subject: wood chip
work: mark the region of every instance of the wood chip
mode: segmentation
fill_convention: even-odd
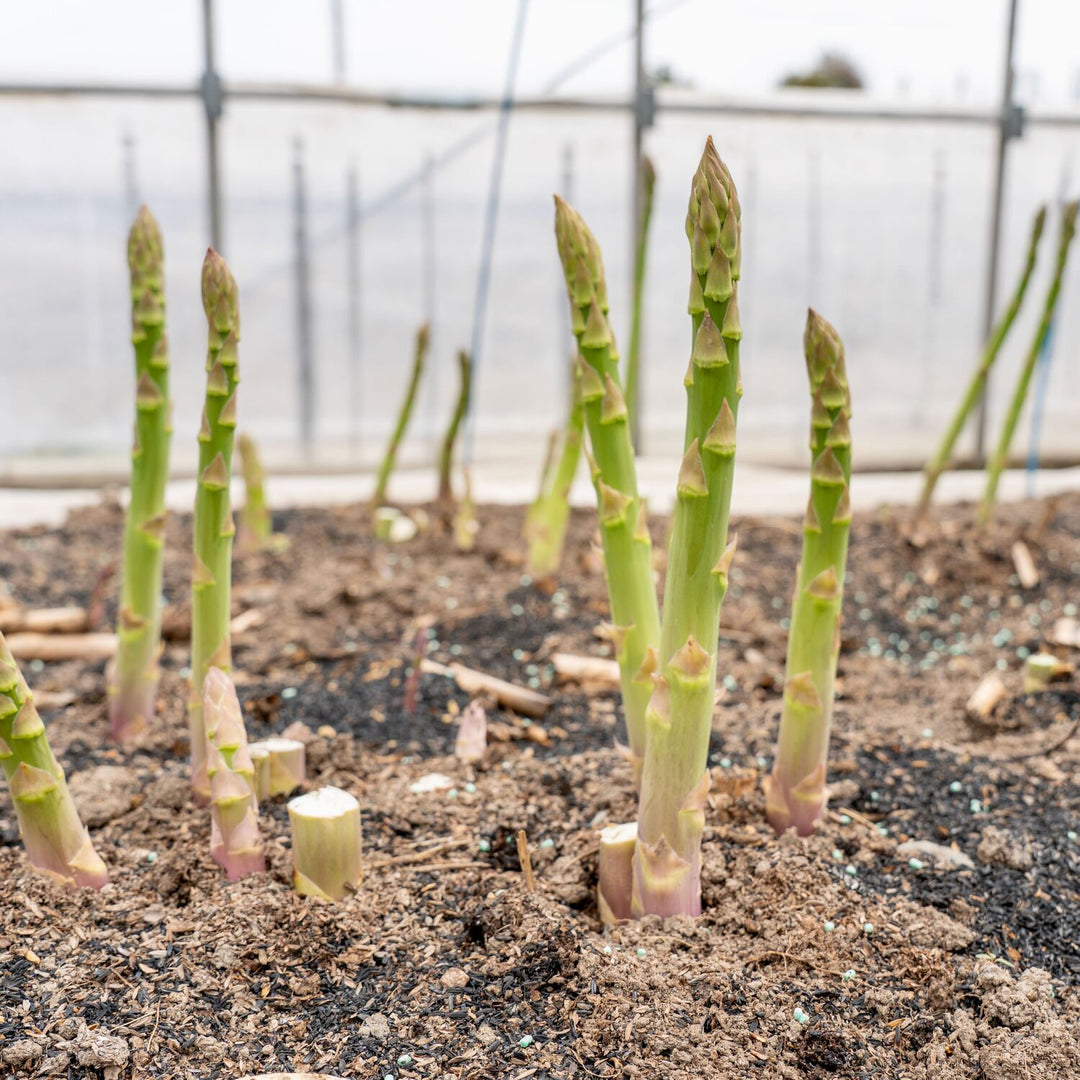
[[[1011,554],[1014,566],[1021,585],[1025,589],[1032,589],[1039,584],[1040,576],[1028,546],[1022,540],[1018,540],[1011,546]]]
[[[589,683],[615,687],[619,685],[620,673],[617,661],[613,659],[585,656],[557,652],[551,659],[560,682],[576,682],[584,684]]]
[[[492,696],[502,705],[526,716],[539,717],[545,714],[552,702],[551,697],[474,670],[457,663],[446,666],[426,658],[421,661],[421,670],[428,673],[452,676],[463,691],[472,695],[486,694]]]
[[[13,656],[19,660],[30,660],[39,659],[45,661],[79,660],[94,662],[113,657],[117,647],[117,636],[111,633],[51,634],[32,632],[21,632],[7,636],[7,644]]]
[[[987,721],[1007,692],[1004,682],[996,671],[991,671],[982,679],[969,698],[966,704],[966,710],[970,718],[983,722]]]
[[[9,634],[18,632],[49,633],[78,633],[88,630],[88,619],[86,610],[82,607],[68,606],[33,610],[24,610],[16,608],[0,612],[0,631]]]

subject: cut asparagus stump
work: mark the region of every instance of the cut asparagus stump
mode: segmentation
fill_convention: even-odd
[[[412,369],[395,427],[387,446],[377,477],[376,487],[371,502],[372,507],[378,507],[385,502],[389,482],[394,466],[398,449],[408,426],[422,373],[430,338],[430,326],[425,323],[419,329],[417,333]]]
[[[811,492],[803,527],[803,547],[792,611],[781,723],[774,768],[765,785],[767,818],[779,834],[793,825],[801,836],[811,834],[824,808],[826,766],[840,638],[841,609],[851,515],[849,489],[851,474],[850,420],[851,408],[842,341],[834,328],[814,311],[808,313],[804,342],[811,394]]]
[[[306,778],[305,745],[298,740],[276,737],[250,744],[249,749],[255,772],[255,793],[259,802],[279,795],[289,795],[304,784]]]
[[[68,789],[63,771],[53,755],[31,694],[4,639],[0,633],[0,763],[7,780],[20,832],[29,861],[38,870],[65,886],[84,886],[99,889],[109,882],[106,867],[95,850]]]
[[[115,741],[125,742],[143,730],[154,712],[159,673],[163,539],[166,516],[164,501],[172,428],[168,386],[169,362],[165,323],[162,238],[157,224],[147,207],[142,206],[129,233],[128,252],[132,307],[132,340],[135,355],[136,417],[132,454],[130,501],[126,516],[117,654],[109,669],[108,690],[111,735]]]
[[[1040,322],[1021,369],[1003,424],[998,443],[987,464],[985,490],[977,515],[977,522],[982,528],[987,525],[992,514],[1001,473],[1006,466],[1010,448],[1037,361],[1050,332],[1061,290],[1069,252],[1076,229],[1076,222],[1079,203],[1075,200],[1064,207],[1053,276],[1045,299]]]
[[[362,838],[359,802],[350,794],[335,787],[324,787],[313,792],[296,797],[288,803],[294,861],[294,888],[301,895],[318,897],[328,900],[339,900],[358,889],[362,879]]]
[[[634,915],[700,915],[700,853],[709,776],[706,763],[714,704],[719,618],[735,547],[728,543],[728,522],[734,469],[736,420],[741,393],[738,289],[741,255],[741,212],[734,183],[709,138],[692,183],[686,224],[691,256],[691,282],[688,309],[692,319],[692,354],[685,378],[687,405],[683,458],[678,477],[654,689],[646,713],[647,731],[636,846],[631,910]]]
[[[590,466],[597,499],[610,607],[613,621],[612,637],[619,665],[629,744],[628,751],[636,782],[645,752],[646,731],[645,712],[651,693],[656,649],[659,642],[659,612],[653,578],[652,551],[644,504],[639,496],[626,406],[621,387],[615,341],[607,316],[608,302],[600,248],[580,215],[556,195],[556,240],[568,291],[572,326],[581,356],[578,377],[591,450]]]
[[[637,822],[609,826],[600,831],[599,848],[597,901],[602,924],[609,926],[632,918],[631,901],[633,882],[633,862],[637,833]]]
[[[231,670],[230,617],[232,546],[235,527],[230,504],[230,486],[239,376],[237,350],[239,333],[237,285],[223,258],[210,248],[203,264],[202,297],[208,324],[207,384],[203,417],[198,437],[199,457],[194,519],[194,545],[192,591],[192,624],[191,697],[188,705],[191,748],[191,781],[195,800],[204,806],[210,799],[202,688],[211,665],[227,673]]]
[[[258,823],[255,789],[255,770],[249,750],[241,708],[231,678],[219,668],[211,667],[204,682],[204,719],[208,743],[208,771],[211,795],[211,856],[224,869],[230,882],[247,874],[265,871],[265,862]]]
[[[994,327],[975,372],[934,456],[924,469],[924,483],[916,514],[920,518],[924,516],[930,504],[936,484],[940,476],[949,466],[956,442],[973,408],[982,395],[989,375],[1007,335],[1020,311],[1036,262],[1037,250],[1046,220],[1046,207],[1041,207],[1035,217],[1023,270],[1011,301]]]
[[[471,470],[463,467],[462,471],[463,481],[463,496],[455,511],[453,521],[453,530],[455,545],[458,550],[464,552],[473,549],[480,526],[475,514],[475,505],[472,492]]]

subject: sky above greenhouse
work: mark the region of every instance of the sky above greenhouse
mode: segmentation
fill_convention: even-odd
[[[654,12],[648,35],[647,66],[668,69],[677,79],[704,93],[757,95],[770,91],[785,74],[811,66],[824,50],[840,52],[856,65],[875,96],[983,103],[999,94],[1007,0],[742,0],[646,0]],[[196,77],[203,61],[199,0],[37,0],[5,5],[0,64],[7,80],[186,81]],[[497,94],[503,81],[516,4],[510,0],[345,0],[347,81],[364,88],[449,94]],[[333,71],[331,0],[216,0],[220,66],[226,77],[247,80],[328,81]],[[623,95],[630,85],[632,52],[625,38],[632,22],[633,0],[531,0],[519,80],[520,94],[542,94],[555,76],[592,48],[623,37],[621,43],[559,87],[564,94]],[[1045,106],[1063,105],[1080,97],[1080,4],[1073,0],[1020,0],[1017,64],[1021,99]]]

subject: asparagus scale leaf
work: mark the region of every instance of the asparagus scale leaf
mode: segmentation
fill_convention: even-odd
[[[812,400],[810,438],[812,456],[811,492],[803,526],[803,547],[792,611],[781,723],[774,768],[765,783],[767,818],[779,834],[793,825],[801,836],[811,834],[824,808],[826,764],[840,642],[840,620],[851,514],[849,489],[851,476],[850,397],[842,342],[834,327],[812,310],[808,313],[804,344]]]
[[[939,477],[949,466],[955,444],[973,408],[983,392],[990,372],[1005,340],[1021,308],[1035,267],[1038,246],[1045,226],[1046,208],[1042,206],[1035,216],[1023,270],[1009,304],[994,327],[975,372],[934,456],[929,461],[924,471],[924,483],[916,513],[919,518],[924,516],[930,504]]]
[[[136,413],[131,472],[130,500],[125,524],[117,654],[110,668],[108,683],[110,729],[113,740],[124,742],[141,732],[154,712],[159,673],[163,539],[166,517],[164,502],[172,427],[169,394],[169,356],[166,336],[162,237],[157,223],[147,207],[140,208],[129,234],[128,251],[132,307],[132,335],[136,372]]]
[[[615,339],[608,317],[608,301],[602,257],[597,242],[579,214],[556,195],[556,240],[570,302],[571,324],[581,354],[577,374],[591,450],[590,469],[598,501],[601,537],[613,625],[610,633],[616,649],[629,743],[628,752],[637,779],[645,751],[646,732],[645,713],[651,693],[656,650],[659,642],[659,609],[653,580],[652,551],[645,504],[638,493],[634,454],[629,431],[629,416],[621,385]]]
[[[35,868],[62,885],[101,888],[109,881],[105,865],[95,850],[68,789],[63,770],[52,753],[45,730],[28,687],[4,639],[0,633],[0,766],[5,774],[28,859]]]
[[[191,783],[196,801],[206,806],[211,796],[207,765],[208,745],[204,722],[203,685],[210,667],[217,667],[227,674],[231,670],[230,613],[233,538],[236,530],[230,503],[230,488],[239,378],[237,347],[240,329],[237,285],[222,256],[209,248],[202,270],[202,298],[208,325],[205,404],[198,438],[199,458],[194,517],[192,592],[192,635],[191,690],[188,709],[191,746]]]
[[[1040,322],[1022,366],[1003,424],[997,445],[987,464],[985,490],[977,515],[977,522],[982,528],[987,525],[992,514],[1001,473],[1007,463],[1009,451],[1020,417],[1039,355],[1049,335],[1062,286],[1070,248],[1075,234],[1079,202],[1074,201],[1066,204],[1063,211],[1055,265],[1050,285],[1045,299]]]

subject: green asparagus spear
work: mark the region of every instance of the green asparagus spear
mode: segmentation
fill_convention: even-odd
[[[811,493],[803,528],[804,538],[789,635],[783,709],[775,765],[765,784],[767,818],[779,834],[793,825],[801,836],[811,834],[824,808],[826,763],[840,641],[840,622],[850,520],[851,451],[849,425],[851,409],[842,342],[834,327],[812,310],[808,314],[804,343],[812,399],[811,422]]]
[[[168,386],[169,362],[165,323],[162,238],[157,224],[147,207],[141,207],[129,234],[128,251],[132,304],[132,329],[136,374],[136,420],[132,459],[130,501],[126,517],[117,655],[110,669],[108,688],[111,738],[124,742],[143,730],[154,711],[159,672],[163,538],[166,515],[164,502],[172,428]]]
[[[94,848],[67,787],[63,771],[51,751],[44,726],[33,703],[33,699],[2,634],[0,634],[0,763],[7,780],[24,846],[31,864],[60,884],[86,886],[100,890],[108,881],[107,869]]]
[[[559,568],[570,513],[569,494],[578,468],[583,440],[584,413],[578,380],[575,376],[569,414],[562,434],[557,465],[552,460],[554,454],[550,452],[542,475],[540,493],[528,510],[525,526],[525,535],[528,542],[528,574],[537,579],[552,576]],[[575,372],[581,361],[575,360]]]
[[[1031,346],[1023,364],[1003,425],[998,444],[987,465],[985,492],[976,517],[980,527],[986,527],[992,514],[1001,473],[1006,464],[1012,440],[1025,400],[1038,357],[1049,334],[1062,285],[1070,247],[1075,234],[1078,202],[1073,200],[1064,207],[1053,277],[1045,300],[1041,319]]]
[[[245,489],[245,504],[239,516],[238,539],[244,549],[252,551],[262,550],[273,545],[272,519],[266,503],[265,488],[265,473],[254,441],[247,433],[242,433],[237,440]]]
[[[556,195],[556,240],[568,290],[572,326],[582,358],[577,371],[592,455],[589,461],[597,497],[615,644],[629,740],[628,753],[637,779],[644,755],[646,736],[645,712],[651,693],[659,636],[659,611],[653,579],[652,552],[644,502],[639,498],[627,409],[621,386],[615,340],[608,318],[607,293],[600,248],[580,215]]]
[[[954,447],[972,409],[982,394],[990,371],[994,364],[1006,337],[1021,308],[1036,262],[1037,250],[1046,220],[1046,207],[1041,207],[1035,217],[1023,271],[1010,303],[995,326],[986,344],[982,358],[948,427],[937,451],[924,470],[924,485],[916,513],[919,519],[926,515],[938,478],[949,467]]]
[[[376,487],[371,502],[373,508],[385,503],[389,480],[394,467],[397,452],[408,425],[416,397],[430,338],[430,327],[426,322],[417,331],[413,365],[408,385],[400,409],[396,425],[386,449],[377,477]]]
[[[232,546],[235,528],[230,502],[230,487],[239,377],[237,347],[240,329],[237,285],[223,258],[211,248],[207,253],[202,270],[202,299],[208,323],[207,379],[204,412],[198,437],[199,459],[194,518],[194,546],[192,592],[192,650],[189,713],[192,766],[191,782],[195,799],[204,806],[211,799],[207,768],[207,739],[204,722],[203,687],[210,666],[231,672],[230,615]]]
[[[469,408],[471,392],[472,370],[471,360],[468,354],[463,350],[458,353],[459,374],[459,392],[443,442],[439,462],[439,476],[437,500],[445,509],[453,504],[452,470],[454,451],[460,427]]]
[[[648,727],[641,788],[631,910],[634,915],[700,914],[700,850],[709,777],[706,765],[716,683],[716,655],[720,613],[735,545],[728,542],[728,522],[734,467],[736,420],[741,392],[739,345],[742,336],[738,305],[741,247],[740,209],[736,188],[710,137],[693,180],[686,223],[692,264],[689,310],[693,323],[692,355],[685,379],[687,398],[684,455],[679,474],[668,565],[655,687],[645,715]]]

